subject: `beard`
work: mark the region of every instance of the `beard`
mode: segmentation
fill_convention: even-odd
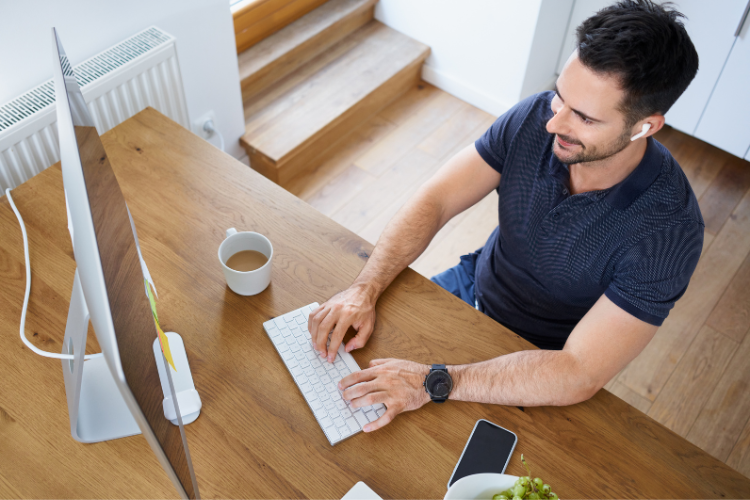
[[[579,145],[582,150],[576,154],[571,153],[557,142],[557,135],[552,144],[552,152],[560,162],[568,165],[581,163],[592,162],[606,159],[620,152],[630,144],[630,131],[626,129],[614,142],[603,148],[592,146],[586,146],[582,143],[571,139],[564,136],[560,136],[561,139],[569,143]],[[556,150],[555,145],[563,151],[561,155]]]

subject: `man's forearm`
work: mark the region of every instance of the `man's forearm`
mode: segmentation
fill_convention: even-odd
[[[416,259],[427,247],[444,222],[442,221],[443,211],[441,204],[433,200],[426,191],[422,190],[409,200],[388,224],[380,237],[372,254],[352,286],[362,286],[375,301],[397,276],[402,271]]]
[[[589,399],[599,389],[594,382],[589,379],[576,358],[570,353],[563,351],[535,350],[517,352],[475,364],[448,366],[448,371],[454,381],[454,388],[450,395],[449,399],[513,406],[561,406],[573,404]]]

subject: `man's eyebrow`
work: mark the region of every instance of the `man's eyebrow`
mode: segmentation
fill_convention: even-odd
[[[574,109],[571,108],[573,112],[577,114],[583,118],[591,121],[601,123],[602,121],[589,116],[582,112],[578,110]],[[564,100],[561,95],[557,86],[557,84],[555,84],[554,90],[557,95],[560,99],[560,100],[564,102]]]

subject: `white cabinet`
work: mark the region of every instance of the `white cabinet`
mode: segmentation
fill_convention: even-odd
[[[688,18],[684,22],[687,31],[699,55],[699,70],[695,78],[683,94],[665,116],[667,124],[688,134],[695,135],[699,120],[708,102],[735,40],[735,32],[748,0],[722,0],[715,2],[703,0],[679,0],[676,4],[676,9],[684,14]]]
[[[695,136],[741,158],[750,158],[750,21],[746,20],[742,29],[733,46],[695,132]]]

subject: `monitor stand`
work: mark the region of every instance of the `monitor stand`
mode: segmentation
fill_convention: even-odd
[[[62,354],[73,354],[74,360],[62,360],[63,370],[72,437],[79,442],[90,443],[105,441],[141,434],[140,430],[113,378],[105,357],[101,356],[83,362],[90,316],[78,273],[76,269],[63,346]],[[195,420],[200,412],[201,403],[193,384],[182,339],[175,332],[168,332],[172,357],[180,372],[171,371],[172,380],[177,392],[177,402],[184,406],[180,414],[186,424]],[[165,416],[177,426],[176,411],[168,381],[163,379],[166,374],[163,355],[159,349],[156,359],[165,399]]]

